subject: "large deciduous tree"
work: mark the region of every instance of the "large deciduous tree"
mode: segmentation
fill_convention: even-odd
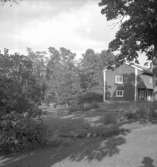
[[[69,104],[70,102],[74,97],[77,93],[79,89],[79,83],[78,78],[77,69],[74,62],[75,54],[70,51],[70,50],[63,48],[61,48],[58,50],[53,47],[49,47],[50,60],[48,61],[47,68],[47,75],[49,88],[48,97],[49,100],[51,97],[51,101],[58,103]]]
[[[118,59],[122,62],[126,60],[132,61],[133,60],[137,60],[138,56],[139,56],[138,52],[145,52],[149,60],[151,60],[153,64],[153,68],[154,82],[154,99],[155,99],[157,80],[156,81],[157,75],[157,1],[155,0],[100,0],[102,1],[98,4],[102,7],[101,13],[105,15],[107,19],[107,20],[111,20],[118,19],[121,23],[119,31],[117,32],[114,40],[110,42],[109,47],[112,51],[116,51]]]

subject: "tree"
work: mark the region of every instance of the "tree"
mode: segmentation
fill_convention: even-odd
[[[156,93],[157,77],[157,1],[155,0],[100,0],[102,1],[98,4],[102,7],[101,13],[105,15],[107,19],[108,20],[112,20],[116,19],[120,20],[121,25],[119,31],[117,32],[114,40],[110,42],[109,47],[112,51],[116,51],[117,53],[117,57],[120,62],[124,62],[126,60],[130,61],[135,60],[137,63],[138,61],[137,59],[139,55],[138,53],[141,52],[145,52],[149,60],[150,59],[153,63],[153,67],[154,99],[156,99],[155,96],[157,92]]]
[[[75,54],[71,52],[71,51],[64,48],[61,48],[58,50],[53,47],[49,47],[49,53],[51,57],[47,65],[47,74],[49,89],[49,96],[53,102],[60,103],[69,104],[70,102],[74,97],[77,94],[78,88],[79,81],[78,83],[77,69],[74,62]]]
[[[81,92],[80,90],[81,101],[84,102],[89,100],[90,101],[101,101],[103,96],[103,69],[108,66],[114,64],[114,57],[111,53],[110,51],[105,51],[105,50],[100,53],[95,53],[95,51],[91,49],[87,49],[85,53],[84,52],[83,57],[79,65],[79,70],[80,84]]]
[[[42,90],[42,96],[39,97],[41,97],[41,101],[44,101],[45,99],[47,88],[46,72],[47,61],[48,61],[46,56],[46,52],[44,51],[38,51],[34,52],[31,48],[27,48],[28,55],[27,55],[30,60],[32,63],[32,70],[33,70],[32,72],[35,76],[36,80],[40,86]]]
[[[100,82],[101,84],[101,77],[100,77],[102,73],[102,66],[100,58],[100,56],[94,52],[95,51],[91,49],[87,49],[85,53],[81,56],[83,56],[83,58],[80,63],[79,70],[80,68],[80,82],[83,93],[84,92],[92,91],[90,90],[95,86],[99,85]]]
[[[3,148],[8,151],[22,150],[31,145],[37,144],[41,144],[41,139],[40,141],[42,135],[40,129],[40,125],[37,118],[41,113],[37,105],[41,102],[42,91],[41,87],[36,78],[36,76],[33,72],[33,64],[29,57],[24,55],[12,54],[12,56],[6,48],[4,54],[0,54],[0,135],[0,148],[1,146],[0,152]]]

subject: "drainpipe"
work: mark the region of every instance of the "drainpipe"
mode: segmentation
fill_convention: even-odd
[[[103,84],[104,82],[103,87],[103,91],[104,89],[103,96],[104,103],[106,100],[106,69],[104,69],[103,72]]]
[[[138,73],[138,69],[135,68],[135,89],[134,100],[137,101],[137,79]]]

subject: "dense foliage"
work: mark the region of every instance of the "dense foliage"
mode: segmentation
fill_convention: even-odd
[[[40,83],[36,74],[33,70],[33,65],[32,61],[28,57],[21,55],[16,54],[10,55],[7,49],[5,49],[4,54],[0,54],[0,135],[0,141],[1,149],[8,151],[14,151],[19,149],[23,149],[36,143],[40,143],[43,139],[41,133],[39,132],[42,128],[40,130],[40,122],[36,119],[40,116],[41,112],[38,108],[38,104],[40,104],[42,99],[43,93]]]
[[[54,102],[64,104],[69,104],[73,97],[77,95],[77,93],[79,90],[79,85],[77,69],[74,58],[75,58],[75,54],[71,52],[71,51],[64,48],[60,48],[60,50],[58,50],[52,47],[49,47],[49,50],[50,58],[47,65],[47,70],[46,74],[48,82],[48,99],[52,102]]]
[[[110,43],[109,47],[113,49],[114,51],[116,50],[120,50],[120,54],[119,55],[120,59],[122,59],[126,58],[129,60],[136,59],[138,55],[136,51],[144,51],[148,57],[148,58],[152,59],[152,52],[155,47],[157,47],[157,2],[154,0],[134,0],[102,0],[100,4],[103,8],[102,9],[102,14],[106,14],[107,20],[117,19],[121,19],[121,25],[120,29],[116,34],[116,36],[114,40]]]
[[[83,101],[83,98],[87,100],[83,102],[90,102],[94,97],[96,101],[102,101],[103,83],[103,78],[102,71],[105,66],[113,63],[114,59],[114,58],[109,51],[103,51],[100,53],[96,53],[91,49],[87,49],[85,53],[82,56],[81,60],[77,61],[76,61],[75,57],[76,55],[69,50],[65,49],[66,48],[61,48],[58,50],[53,47],[49,47],[49,51],[50,59],[48,60],[47,67],[47,73],[46,71],[48,86],[47,97],[48,101],[57,103],[66,104],[70,105],[76,103],[76,100],[79,103]],[[98,96],[93,97],[91,96],[96,95]],[[86,98],[88,97],[89,99]]]
[[[19,151],[28,148],[32,148],[32,146],[40,145],[46,141],[45,136],[46,131],[40,118],[41,112],[39,109],[39,105],[45,102],[49,103],[66,104],[74,111],[81,109],[89,108],[86,104],[85,108],[80,108],[86,103],[93,103],[95,108],[95,102],[102,102],[102,88],[103,90],[102,71],[104,66],[110,64],[114,60],[110,53],[105,51],[96,54],[92,49],[88,49],[82,57],[80,62],[76,61],[75,54],[65,48],[61,48],[58,50],[49,46],[48,53],[44,52],[34,52],[31,48],[27,48],[28,54],[27,56],[16,54],[9,54],[8,49],[4,49],[4,53],[0,55],[0,135],[0,142],[1,150],[9,151]]]

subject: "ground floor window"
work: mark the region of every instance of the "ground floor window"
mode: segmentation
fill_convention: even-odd
[[[116,90],[116,97],[123,97],[124,95],[124,90]]]
[[[151,101],[152,100],[153,90],[149,89],[140,89],[139,87],[138,92],[138,100],[144,100]]]

